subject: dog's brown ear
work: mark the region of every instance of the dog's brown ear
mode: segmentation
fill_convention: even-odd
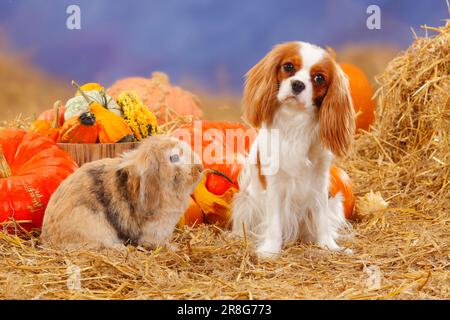
[[[350,92],[348,79],[340,67],[333,61],[334,76],[321,106],[319,114],[320,132],[321,139],[325,147],[329,148],[336,156],[342,156],[346,155],[352,142],[355,130],[355,115]]]
[[[263,58],[253,67],[247,73],[243,96],[243,102],[244,118],[246,122],[257,128],[261,126],[262,122],[266,122],[271,123],[274,114],[279,104],[276,98],[278,90],[278,74],[279,66],[284,54],[290,50],[296,51],[298,48],[298,44],[291,42],[282,44],[276,46]]]

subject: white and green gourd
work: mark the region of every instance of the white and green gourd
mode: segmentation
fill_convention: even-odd
[[[91,90],[93,91],[87,91],[86,94],[93,101],[98,102],[110,111],[122,117],[123,117],[123,113],[122,108],[118,105],[114,99],[103,91]],[[89,105],[84,97],[79,95],[72,98],[67,101],[65,106],[66,110],[64,116],[66,121],[72,117],[79,116],[84,113],[89,111]]]

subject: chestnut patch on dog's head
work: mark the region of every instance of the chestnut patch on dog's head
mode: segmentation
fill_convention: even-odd
[[[320,108],[325,97],[328,91],[328,89],[333,79],[333,67],[331,59],[327,56],[318,63],[311,67],[310,73],[310,77],[313,89],[313,102],[316,107]]]
[[[276,46],[246,74],[247,79],[244,90],[243,102],[245,119],[253,126],[259,128],[263,122],[272,123],[275,112],[279,106],[279,102],[276,97],[279,87],[281,81],[288,78],[301,68],[302,62],[299,52],[300,43],[296,42],[289,42]]]

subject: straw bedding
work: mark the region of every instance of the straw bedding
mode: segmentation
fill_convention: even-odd
[[[417,38],[409,49],[393,60],[379,78],[380,88],[377,94],[379,104],[378,121],[370,132],[360,133],[351,156],[340,163],[353,179],[358,209],[353,222],[355,236],[343,239],[342,244],[352,249],[353,254],[327,252],[311,244],[297,244],[284,249],[280,258],[274,261],[259,261],[252,253],[252,244],[214,226],[202,226],[192,229],[177,230],[173,236],[178,249],[171,251],[130,247],[125,251],[106,250],[99,252],[81,251],[65,252],[42,248],[36,235],[18,236],[0,232],[0,298],[55,299],[218,299],[303,299],[326,298],[349,299],[449,299],[450,215],[449,179],[450,59],[450,21],[444,27],[427,29],[429,33],[436,33],[432,37]],[[370,201],[367,194],[371,191],[378,192],[388,204],[387,208],[379,201]]]

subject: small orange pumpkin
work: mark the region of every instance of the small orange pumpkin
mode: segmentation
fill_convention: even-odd
[[[38,120],[44,120],[52,122],[54,121],[56,113],[54,108],[50,109],[49,109],[41,113],[37,119]],[[58,126],[61,127],[64,123],[64,117],[65,109],[64,105],[61,104],[59,109],[58,116]]]
[[[61,102],[57,101],[54,105],[53,114],[56,115],[52,121],[46,120],[35,120],[31,125],[28,131],[31,132],[37,133],[41,135],[49,138],[56,142],[58,139],[60,134],[59,119],[60,110],[61,106]]]
[[[340,65],[344,72],[349,77],[350,90],[355,111],[357,115],[356,122],[356,132],[360,129],[369,130],[370,126],[374,121],[375,117],[375,103],[372,99],[373,93],[372,87],[369,80],[362,70],[352,64],[343,62]]]
[[[204,217],[204,215],[200,207],[191,197],[189,203],[189,207],[186,211],[182,216],[178,224],[178,228],[182,228],[187,225],[187,226],[191,227],[196,226],[203,223]]]
[[[343,198],[343,204],[345,216],[348,220],[352,215],[355,203],[355,198],[352,189],[352,182],[350,178],[345,171],[335,166],[331,166],[330,171],[330,179],[329,192],[333,197],[340,193],[342,194]]]
[[[242,164],[238,161],[240,157],[244,158],[248,153],[250,147],[256,136],[256,131],[240,123],[207,121],[203,121],[198,126],[193,122],[183,125],[172,133],[172,135],[181,139],[187,138],[191,141],[186,141],[202,159],[204,168],[214,171],[216,172],[212,174],[205,174],[204,178],[194,191],[193,197],[205,214],[205,222],[218,225],[222,227],[227,227],[231,218],[231,201],[234,193],[238,191],[238,177],[239,173],[242,168]],[[222,156],[218,156],[214,158],[214,163],[209,163],[205,162],[204,151],[213,144],[222,148]],[[214,141],[211,140],[208,134],[209,130],[214,130]],[[194,143],[199,140],[199,147]],[[197,150],[200,146],[204,150]]]
[[[206,173],[201,181],[196,187],[192,196],[196,202],[202,210],[204,214],[204,219],[207,223],[211,224],[215,224],[220,227],[225,228],[229,227],[229,223],[231,220],[231,204],[233,195],[238,191],[235,187],[231,187],[224,192],[223,194],[219,195],[214,194],[207,188],[206,183],[208,175]]]
[[[99,134],[99,127],[96,121],[95,115],[90,112],[86,112],[77,117],[73,117],[66,121],[61,129],[59,141],[57,142],[64,143],[84,143],[88,144],[97,142]]]
[[[222,176],[215,174],[211,174],[207,176],[206,185],[207,189],[211,192],[216,195],[223,195],[226,191],[232,187],[239,190],[238,182],[238,178],[239,174],[243,167],[243,164],[239,163],[238,158],[241,155],[237,153],[230,157],[225,156],[221,158],[218,158],[216,163],[207,166],[209,169],[216,170],[224,174],[232,180],[232,182]]]

